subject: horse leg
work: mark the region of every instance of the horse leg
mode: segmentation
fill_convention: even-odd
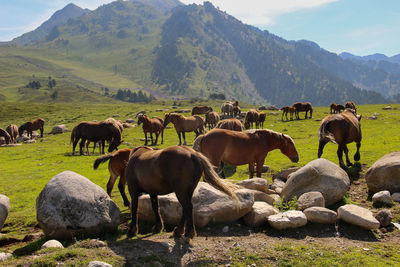
[[[115,182],[118,177],[117,175],[116,175],[112,172],[110,172],[110,176],[109,180],[107,184],[107,193],[111,198],[111,193],[114,186]]]
[[[129,207],[130,203],[125,193],[125,187],[126,181],[125,177],[124,172],[120,175],[119,185],[118,183],[118,188],[123,199],[125,208],[126,207]]]
[[[178,132],[177,130],[177,132],[179,139],[179,144],[177,145],[181,145],[181,132]]]
[[[153,134],[152,132],[149,132],[150,137],[151,141],[151,144],[154,145]]]
[[[150,194],[151,202],[153,211],[155,215],[156,223],[154,227],[153,228],[153,233],[158,233],[162,231],[163,227],[163,223],[162,219],[160,215],[160,211],[159,206],[158,196],[154,194]]]
[[[249,177],[250,179],[253,178],[254,172],[254,162],[250,162],[252,163],[249,163]]]
[[[73,142],[73,146],[72,155],[74,155],[76,146],[79,141],[79,138],[76,138]]]
[[[140,192],[132,188],[131,188],[128,183],[129,194],[130,193],[132,201],[131,212],[131,223],[130,227],[128,231],[128,237],[134,236],[137,235],[138,231],[137,214],[138,204],[138,200]]]
[[[145,144],[143,145],[147,145],[147,132],[143,132],[145,133]]]
[[[80,155],[83,155],[83,148],[85,144],[86,140],[85,138],[82,138],[80,144]]]
[[[264,161],[264,159],[260,159],[256,161],[256,171],[257,177],[260,177],[261,179],[263,165]]]
[[[41,128],[40,129],[41,136],[39,137],[43,137],[43,133],[44,129],[43,127]]]
[[[89,146],[90,142],[88,139],[85,144],[87,154],[89,154]],[[94,155],[94,150],[93,153]]]
[[[347,168],[343,161],[343,153],[344,147],[342,145],[338,145],[337,155],[339,160],[339,164],[342,169],[346,170]]]
[[[224,163],[222,160],[219,165],[220,165],[221,171],[220,173],[221,177],[221,178],[225,179],[226,177],[224,171]]]
[[[163,144],[163,135],[164,129],[162,129],[161,132],[161,144]]]
[[[183,145],[187,145],[186,139],[185,136],[185,132],[182,132],[182,136],[184,140],[184,141]]]
[[[345,154],[346,158],[346,162],[347,166],[352,166],[352,164],[348,156],[348,150],[347,145],[344,145],[343,150]]]
[[[355,161],[359,161],[360,159],[360,155],[359,150],[361,146],[361,143],[360,142],[356,142],[357,151],[355,155],[354,154],[354,159]]]
[[[179,234],[179,230],[183,230],[182,220],[186,225],[185,236],[187,242],[189,243],[192,238],[197,235],[194,227],[193,218],[193,205],[191,201],[192,199],[193,190],[189,191],[191,192],[180,193],[176,193],[178,199],[182,207],[182,218],[179,225],[176,229],[177,234]],[[175,232],[174,230],[174,234],[175,236]],[[178,228],[181,227],[180,229]]]
[[[324,147],[327,143],[328,142],[324,140],[320,140],[319,143],[318,154],[318,158],[320,158],[322,156]]]
[[[155,141],[155,145],[157,145],[158,138],[160,134],[160,132],[156,132],[155,134],[156,138]]]
[[[105,146],[105,140],[101,140],[101,142],[99,146],[99,150],[101,150],[101,153],[104,154],[106,153],[104,152]]]

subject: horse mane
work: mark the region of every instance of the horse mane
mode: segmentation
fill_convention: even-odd
[[[245,133],[249,133],[254,134],[259,133],[263,133],[263,132],[269,135],[271,135],[277,137],[277,138],[282,140],[286,143],[288,140],[294,144],[294,141],[289,135],[278,132],[268,129],[249,129],[251,130],[246,130]]]

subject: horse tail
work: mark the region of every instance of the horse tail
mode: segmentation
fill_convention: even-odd
[[[330,141],[336,144],[337,143],[333,134],[331,131],[330,126],[330,122],[332,121],[326,120],[321,125],[319,129],[319,140],[324,140]]]
[[[109,155],[105,155],[97,158],[94,163],[93,168],[96,169],[97,169],[100,164],[109,160],[113,158],[115,156],[112,154],[107,154]]]
[[[198,152],[196,152],[191,155],[193,161],[200,165],[200,168],[203,173],[203,181],[204,181],[212,186],[216,189],[226,194],[236,200],[238,200],[237,196],[234,192],[234,190],[238,188],[237,186],[229,182],[221,180],[218,175],[209,161],[205,156]]]
[[[200,135],[194,140],[192,148],[197,151],[200,152],[201,152],[201,143],[204,136],[204,134],[202,135]]]
[[[71,132],[70,144],[71,142],[72,144],[75,140],[76,136],[76,128],[75,126]]]

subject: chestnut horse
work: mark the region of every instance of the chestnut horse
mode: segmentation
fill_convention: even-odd
[[[105,162],[109,160],[108,168],[110,175],[109,180],[107,184],[107,193],[111,198],[111,193],[116,180],[120,176],[118,187],[119,190],[124,202],[124,206],[129,207],[130,203],[125,193],[125,186],[126,182],[125,175],[125,171],[126,165],[129,160],[129,156],[132,150],[133,149],[120,149],[111,154],[108,154],[97,158],[94,163],[94,169],[96,170],[100,164]]]
[[[194,115],[198,115],[205,114],[209,112],[211,112],[214,110],[210,107],[206,106],[195,106],[194,108],[193,106],[192,113],[190,114]]]
[[[265,127],[263,125],[265,121],[266,117],[266,113],[262,112],[259,112],[259,117],[258,124],[260,128],[261,128]]]
[[[6,127],[6,130],[10,136],[11,140],[12,143],[17,144],[16,139],[18,135],[18,126],[14,124],[11,124]]]
[[[101,141],[103,140],[87,140],[85,145],[88,156],[89,154],[89,146],[91,142],[94,142],[93,149],[93,155],[95,151],[97,144],[99,147],[99,151],[100,155],[102,152],[104,155],[104,146],[105,144]],[[109,123],[114,124],[120,131],[122,135],[123,129],[124,127],[122,122],[120,121],[110,117],[101,122],[105,123]],[[111,140],[106,140],[109,141]]]
[[[330,114],[341,113],[341,111],[344,111],[345,107],[342,105],[334,103],[333,102],[330,106]]]
[[[161,134],[161,144],[163,144],[163,136],[164,128],[160,118],[153,118],[151,119],[146,116],[148,115],[140,114],[138,116],[138,124],[139,126],[142,122],[143,124],[143,131],[145,135],[145,145],[147,145],[147,133],[149,133],[151,139],[152,145],[157,145],[157,141],[160,134]],[[156,138],[155,137],[155,142],[153,142],[153,133],[155,134]]]
[[[245,129],[249,129],[251,125],[252,129],[253,127],[253,123],[254,123],[256,128],[258,128],[259,115],[258,111],[254,109],[251,109],[246,113],[244,125]]]
[[[354,102],[350,101],[348,101],[347,103],[346,101],[345,108],[349,108],[355,110],[353,111],[357,112],[356,106]]]
[[[22,136],[24,131],[27,131],[27,135],[32,139],[32,131],[40,129],[40,137],[43,137],[43,133],[44,129],[45,120],[41,118],[39,118],[31,122],[27,122],[21,125],[18,130],[20,136]]]
[[[296,119],[300,119],[299,114],[299,112],[305,112],[305,119],[307,119],[308,112],[310,112],[310,114],[309,118],[312,118],[312,113],[313,111],[312,106],[310,102],[306,102],[302,103],[301,102],[297,102],[292,105],[296,108],[295,115],[296,115]]]
[[[290,113],[290,120],[293,120],[293,114],[295,114],[296,110],[297,109],[293,106],[286,106],[281,108],[282,112],[282,122],[283,120],[284,115],[285,115],[287,122],[288,120],[288,113]]]
[[[226,102],[221,105],[221,113],[222,111],[223,115],[227,115],[232,117],[233,115],[233,104],[230,102]]]
[[[205,125],[206,127],[208,123],[208,127],[210,131],[211,128],[214,128],[220,120],[220,116],[219,116],[218,112],[207,112],[205,118]]]
[[[221,121],[217,124],[216,128],[225,129],[235,131],[242,131],[242,125],[241,121],[235,118],[231,119],[226,119]]]
[[[194,131],[197,138],[197,136],[205,131],[204,123],[204,119],[198,115],[196,115],[188,117],[184,117],[183,115],[175,113],[167,113],[169,114],[165,114],[164,123],[164,129],[171,121],[174,125],[174,126],[179,138],[179,145],[181,145],[182,144],[181,139],[181,134],[184,140],[184,145],[188,144],[186,143],[185,132],[189,132]]]
[[[150,194],[151,201],[156,220],[156,224],[152,231],[159,232],[163,229],[163,223],[160,213],[158,195],[164,195],[174,192],[183,210],[183,214],[178,226],[174,230],[174,237],[182,237],[186,224],[185,237],[189,243],[196,234],[193,218],[193,214],[192,195],[202,175],[204,181],[221,191],[237,200],[237,197],[231,189],[221,181],[206,157],[199,153],[188,147],[176,146],[172,146],[167,148],[159,150],[154,150],[149,147],[139,147],[133,150],[125,171],[125,175],[129,191],[132,201],[131,211],[132,217],[132,222],[127,236],[137,235],[138,231],[137,219],[138,199],[142,193],[146,193]]]
[[[101,152],[104,154],[105,139],[106,140],[110,141],[108,152],[111,152],[116,149],[122,143],[121,138],[121,133],[118,127],[114,123],[100,122],[95,122],[83,121],[76,125],[73,129],[71,133],[71,141],[73,144],[73,148],[72,155],[74,155],[76,145],[81,139],[80,146],[80,155],[83,155],[83,148],[86,140],[96,142],[101,140],[103,148]]]
[[[235,101],[233,105],[233,111],[234,117],[235,117],[239,115],[240,115],[241,111],[241,109],[238,103],[238,101]]]
[[[340,167],[347,170],[347,168],[343,161],[342,157],[344,152],[346,156],[346,160],[347,166],[351,166],[352,164],[349,159],[348,155],[348,151],[347,144],[352,142],[356,142],[357,151],[354,156],[354,161],[360,161],[360,156],[359,149],[361,145],[361,141],[362,137],[361,132],[361,127],[360,123],[361,117],[360,115],[356,115],[352,109],[345,109],[344,113],[338,114],[329,115],[322,120],[319,130],[319,140],[318,159],[322,156],[324,146],[330,141],[334,143],[338,144],[337,156],[338,156]]]
[[[251,130],[243,132],[239,132],[220,129],[214,129],[206,134],[198,137],[193,144],[193,148],[206,156],[214,166],[218,167],[221,162],[235,166],[249,164],[249,174],[252,179],[255,165],[256,164],[257,177],[261,177],[262,168],[266,157],[270,150],[278,149],[293,162],[298,162],[299,158],[294,142],[288,135],[276,132],[266,129]],[[222,177],[225,177],[222,163]]]
[[[4,137],[6,144],[9,144],[11,139],[11,138],[7,131],[1,128],[0,129],[0,137]]]

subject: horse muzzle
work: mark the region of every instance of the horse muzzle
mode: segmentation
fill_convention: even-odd
[[[299,162],[299,158],[297,155],[295,156],[290,160],[293,160],[291,161],[295,163]]]

